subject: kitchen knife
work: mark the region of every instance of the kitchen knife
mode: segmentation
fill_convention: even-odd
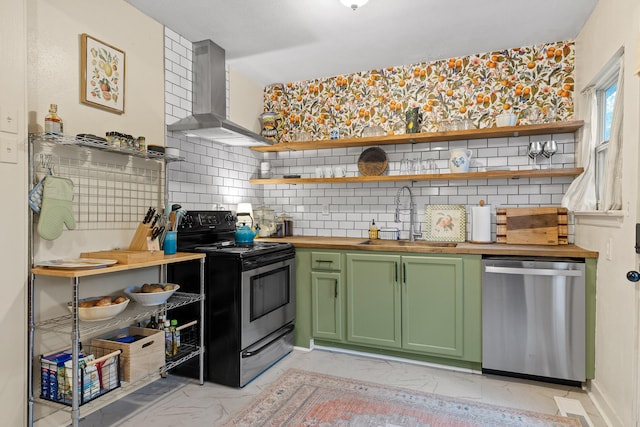
[[[155,210],[153,207],[149,207],[149,208],[143,220],[143,224],[146,224],[150,222],[155,212]]]
[[[154,218],[151,224],[152,229],[154,226],[155,228],[155,226],[157,222],[160,217],[160,214],[155,214]]]
[[[163,232],[165,228],[164,226],[160,226],[153,229],[151,236],[151,240],[153,240],[157,238]]]

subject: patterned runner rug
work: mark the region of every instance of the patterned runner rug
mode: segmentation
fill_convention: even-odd
[[[489,426],[493,427],[512,426],[580,426],[580,422],[576,419],[478,403],[426,393],[298,370],[290,369],[277,381],[258,395],[254,401],[223,426],[262,427],[306,426],[329,427],[337,426],[364,427],[404,427],[408,426],[423,427],[429,426],[466,427]]]

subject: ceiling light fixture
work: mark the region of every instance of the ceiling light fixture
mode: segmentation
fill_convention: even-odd
[[[365,5],[368,1],[369,0],[340,0],[341,3],[345,6],[350,8],[355,11],[356,9]]]

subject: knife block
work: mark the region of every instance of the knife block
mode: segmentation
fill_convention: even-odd
[[[151,230],[150,224],[146,224],[140,223],[137,228],[134,236],[131,241],[128,250],[141,250],[145,251],[154,249],[148,248],[151,242],[150,238]],[[154,250],[158,250],[160,248],[157,248]],[[156,245],[157,247],[157,240]]]

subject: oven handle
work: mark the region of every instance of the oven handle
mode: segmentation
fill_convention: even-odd
[[[294,325],[289,325],[284,328],[285,330],[280,334],[261,347],[254,351],[247,350],[241,353],[241,358],[247,358],[258,355],[260,353],[269,346],[273,343],[294,330]]]

